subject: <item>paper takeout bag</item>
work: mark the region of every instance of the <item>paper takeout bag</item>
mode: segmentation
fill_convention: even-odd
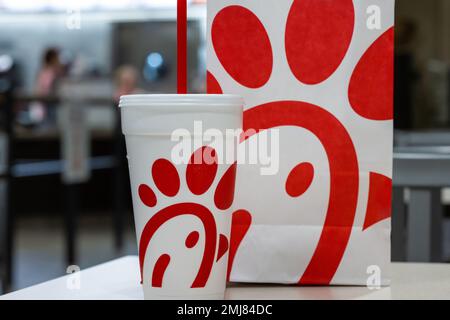
[[[208,93],[238,93],[245,98],[244,128],[257,130],[247,135],[240,145],[240,155],[252,153],[258,156],[257,164],[240,164],[238,169],[230,252],[230,280],[241,282],[267,282],[297,284],[328,284],[385,285],[389,283],[393,113],[393,44],[394,0],[268,0],[248,1],[208,0],[207,36],[208,48]],[[272,153],[269,157],[262,157],[260,147],[265,144]]]

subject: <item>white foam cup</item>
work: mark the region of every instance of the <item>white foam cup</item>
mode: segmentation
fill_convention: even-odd
[[[242,116],[243,100],[238,96],[233,95],[179,94],[159,94],[155,95],[123,95],[120,100],[122,130],[126,140],[136,232],[138,244],[142,283],[145,299],[223,299],[225,290],[234,190],[236,150],[239,131],[242,127]]]

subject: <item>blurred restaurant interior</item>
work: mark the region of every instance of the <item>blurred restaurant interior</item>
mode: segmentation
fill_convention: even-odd
[[[176,92],[176,0],[131,0],[115,1],[99,0],[67,1],[36,0],[32,1],[0,0],[0,294],[22,288],[66,274],[67,265],[77,264],[82,269],[125,255],[137,253],[124,144],[120,128],[117,105],[120,95],[134,93]],[[450,262],[450,0],[396,0],[394,182],[392,225],[392,261]],[[206,51],[205,47],[206,0],[190,0],[188,15],[188,57],[189,93],[202,93],[206,91]]]

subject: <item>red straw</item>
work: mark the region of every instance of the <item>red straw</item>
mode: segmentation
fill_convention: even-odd
[[[177,3],[177,94],[187,94],[187,0],[178,0]]]

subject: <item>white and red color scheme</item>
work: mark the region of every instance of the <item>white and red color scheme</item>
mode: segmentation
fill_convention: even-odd
[[[221,161],[228,149],[208,146],[201,134],[195,136],[195,121],[202,121],[204,130],[213,129],[225,134],[227,129],[237,130],[242,128],[242,99],[231,95],[168,95],[138,95],[122,96],[120,102],[123,134],[125,134],[135,223],[139,255],[141,277],[145,299],[220,299],[224,297],[227,275],[229,244],[236,172],[236,164],[226,164]],[[193,151],[186,151],[186,161],[180,162],[172,156],[172,152],[181,141],[172,139],[172,132],[185,128],[185,133],[179,137],[188,142]],[[236,136],[225,136],[226,141],[236,152],[237,142]]]
[[[280,169],[277,175],[261,176],[259,165],[240,165],[238,170],[230,250],[230,280],[240,282],[266,282],[300,284],[346,284],[365,285],[373,270],[379,270],[380,284],[389,284],[393,113],[393,46],[394,0],[213,0],[208,2],[208,93],[235,93],[244,97],[244,129],[270,130],[276,128],[280,130]],[[256,142],[255,135],[247,138],[239,147]]]
[[[206,193],[211,187],[216,178],[218,167],[216,151],[210,147],[204,146],[194,152],[186,168],[185,177],[187,188],[184,192],[191,193],[192,201],[177,202],[176,198],[180,190],[181,180],[176,166],[169,160],[162,158],[156,160],[151,167],[151,175],[155,186],[162,197],[175,198],[172,205],[164,206],[150,217],[142,230],[139,241],[139,258],[141,274],[141,281],[151,281],[151,288],[162,288],[166,271],[173,257],[167,252],[160,254],[154,265],[147,269],[151,270],[151,275],[144,273],[145,259],[148,247],[152,245],[160,248],[153,248],[153,251],[162,250],[166,247],[170,250],[173,245],[170,240],[175,240],[173,235],[168,237],[164,247],[161,242],[153,245],[152,240],[155,234],[165,228],[165,224],[179,217],[187,216],[190,220],[195,219],[202,223],[202,228],[198,228],[194,225],[186,237],[184,244],[187,250],[192,249],[198,245],[200,248],[201,258],[199,262],[195,277],[171,277],[177,280],[188,279],[193,282],[184,288],[202,288],[206,287],[215,264],[219,263],[223,265],[219,268],[224,268],[222,258],[226,261],[229,245],[229,236],[220,232],[229,233],[226,223],[229,212],[222,212],[229,209],[233,203],[236,171],[236,164],[230,166],[218,181],[213,194],[214,204],[213,209],[208,208],[199,197]],[[152,187],[145,183],[140,183],[137,192],[140,203],[151,210],[157,207],[158,199]],[[192,265],[180,263],[182,268],[191,269]],[[200,164],[193,161],[197,153],[201,160]],[[224,292],[225,277],[221,281]],[[215,159],[206,159],[211,154]],[[198,243],[202,237],[202,244]],[[202,236],[200,234],[197,230],[201,230]],[[183,224],[191,225],[191,222]],[[180,234],[182,229],[180,225]]]

